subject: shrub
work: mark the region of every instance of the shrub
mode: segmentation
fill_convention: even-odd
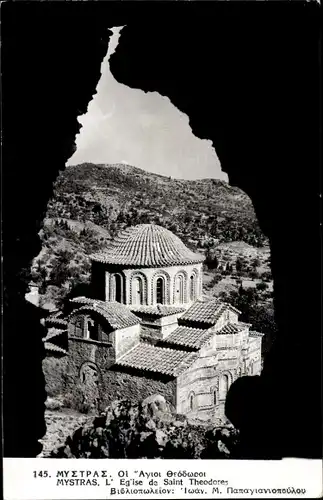
[[[100,416],[95,418],[91,426],[80,428],[66,440],[65,445],[52,452],[51,456],[57,458],[176,458],[180,459],[199,458],[228,458],[234,454],[238,444],[238,432],[230,426],[210,430],[203,426],[193,425],[189,423],[186,417],[175,414],[173,409],[162,396],[155,395],[138,404],[133,404],[127,400],[114,401]]]

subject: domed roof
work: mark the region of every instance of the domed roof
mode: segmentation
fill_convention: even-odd
[[[179,238],[170,231],[158,225],[148,224],[143,224],[129,227],[120,233],[112,242],[105,252],[92,256],[92,260],[109,264],[140,267],[157,267],[177,265],[183,265],[204,262],[204,257],[189,250]]]

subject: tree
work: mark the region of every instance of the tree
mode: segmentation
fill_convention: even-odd
[[[208,247],[205,252],[205,263],[209,269],[216,269],[218,266],[218,260],[215,253],[214,249]]]
[[[57,258],[54,261],[49,277],[50,283],[55,286],[60,287],[65,283],[70,276],[69,265],[74,253],[65,250],[61,250],[58,254]]]

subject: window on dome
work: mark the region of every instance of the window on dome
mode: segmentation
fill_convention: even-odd
[[[163,304],[164,302],[164,282],[163,278],[158,278],[156,282],[156,298],[157,304]]]
[[[137,277],[133,279],[132,284],[132,304],[135,305],[142,305],[143,303],[143,283],[141,277]]]
[[[216,390],[214,390],[213,393],[213,405],[216,406],[217,402],[217,397]]]
[[[194,394],[191,394],[189,398],[189,402],[190,410],[193,411],[194,409]]]
[[[193,301],[195,300],[196,296],[196,290],[195,275],[191,275],[190,278],[190,300]]]

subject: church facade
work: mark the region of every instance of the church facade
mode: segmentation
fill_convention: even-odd
[[[78,394],[95,408],[100,404],[104,406],[114,399],[126,397],[136,402],[155,393],[163,395],[180,414],[193,414],[206,419],[223,415],[227,391],[234,380],[243,375],[258,375],[261,369],[261,344],[262,334],[253,331],[250,324],[239,322],[239,311],[232,306],[217,299],[204,297],[202,291],[203,267],[203,257],[190,251],[178,237],[164,228],[150,223],[128,228],[121,233],[103,253],[92,256],[92,298],[78,297],[70,301],[70,308],[66,315],[53,315],[46,320],[48,331],[44,340],[47,356],[44,362],[44,370],[48,391],[51,395],[62,394],[70,397],[73,405],[73,395]]]

